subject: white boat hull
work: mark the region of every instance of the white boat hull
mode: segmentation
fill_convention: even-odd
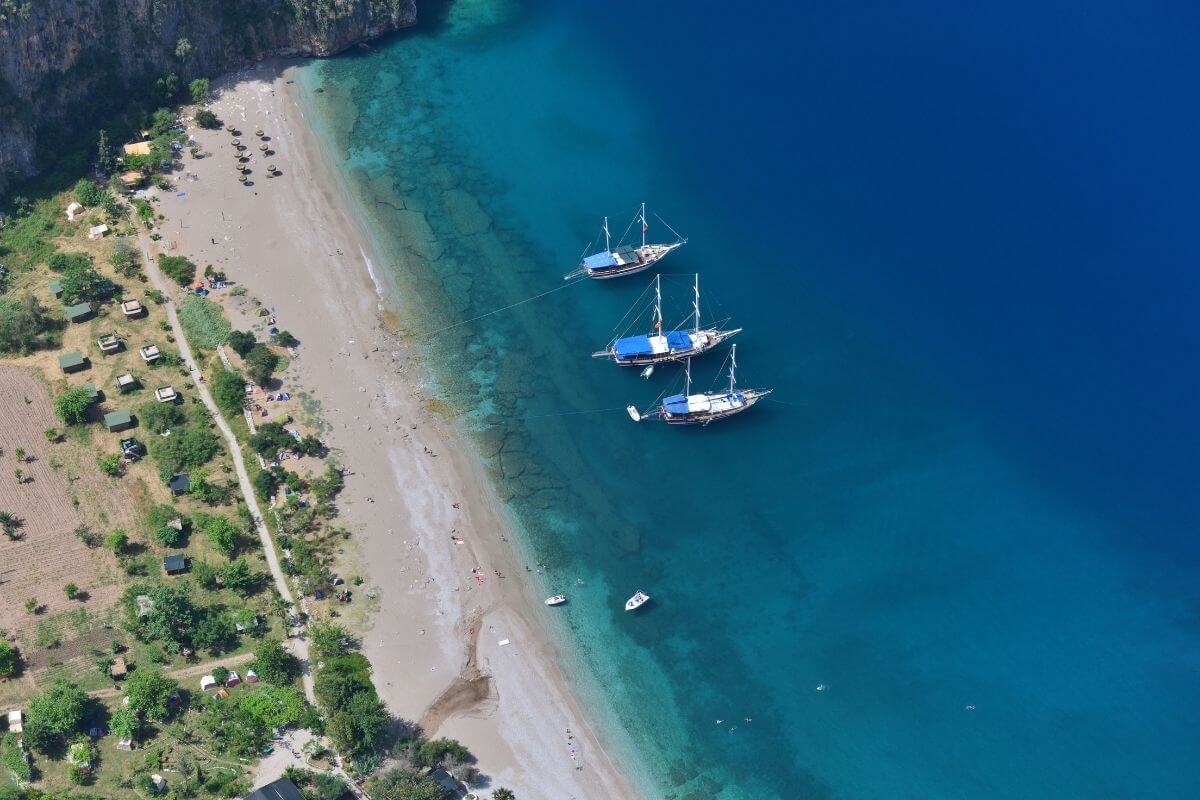
[[[635,595],[628,599],[625,605],[625,611],[629,612],[638,609],[647,603],[651,598],[651,596],[639,590]]]

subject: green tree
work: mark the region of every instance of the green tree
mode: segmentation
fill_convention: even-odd
[[[210,81],[206,78],[196,78],[189,83],[188,88],[193,103],[200,104],[207,102],[210,92]]]
[[[279,346],[288,347],[294,347],[300,344],[299,340],[287,330],[282,330],[272,336],[273,341]]]
[[[55,399],[55,411],[58,417],[67,425],[79,425],[85,423],[88,411],[94,401],[88,391],[82,387],[77,387],[68,390]]]
[[[141,629],[146,639],[163,641],[164,650],[177,653],[191,638],[197,627],[198,611],[184,590],[171,585],[160,585],[144,592],[152,599],[153,606],[141,623]]]
[[[118,238],[109,259],[110,264],[122,277],[133,277],[141,273],[141,257],[138,249],[123,238]]]
[[[230,672],[225,666],[219,666],[213,669],[212,674],[215,681],[219,684],[225,684],[229,678]]]
[[[26,354],[44,345],[46,334],[54,329],[55,325],[44,309],[32,294],[26,293],[19,296],[8,296],[0,295],[0,352]]]
[[[370,796],[376,800],[442,800],[443,794],[441,787],[430,778],[404,769],[393,769],[378,776],[368,783]]]
[[[214,655],[228,649],[236,643],[236,631],[227,613],[222,609],[209,607],[192,633],[191,640],[196,647],[205,649]]]
[[[254,348],[257,342],[253,334],[246,331],[235,330],[231,332],[228,341],[229,345],[239,356],[244,357]]]
[[[268,638],[263,640],[255,650],[252,667],[261,679],[271,684],[284,685],[290,684],[300,672],[300,662],[283,646],[280,640],[273,638]]]
[[[196,265],[187,258],[182,256],[161,255],[158,260],[159,267],[165,274],[181,286],[188,286],[195,279]]]
[[[133,740],[137,738],[141,725],[137,712],[127,706],[122,706],[117,707],[111,714],[109,722],[109,728],[112,734],[119,740]]]
[[[202,128],[209,129],[214,129],[219,128],[221,124],[219,118],[209,109],[203,108],[196,111],[194,118],[195,122]]]
[[[134,711],[140,712],[153,719],[166,720],[170,714],[170,698],[178,689],[177,682],[167,677],[157,670],[150,668],[143,668],[132,672],[125,684],[125,693],[129,701],[128,707]]]
[[[109,145],[106,130],[99,130],[97,149],[97,159],[95,167],[97,175],[102,178],[112,173],[114,164],[112,151]]]
[[[194,47],[187,38],[179,38],[176,45],[175,52],[176,57],[181,61],[185,61],[190,58],[194,51]],[[194,86],[195,81],[191,82]]]
[[[244,403],[245,396],[244,391],[245,381],[241,374],[228,368],[222,368],[216,372],[213,379],[212,388],[214,398],[223,411],[232,415],[240,414]]]
[[[33,747],[43,752],[61,746],[67,736],[76,731],[84,720],[88,705],[87,695],[78,685],[59,679],[47,689],[30,700],[25,728],[25,734]]]
[[[179,406],[169,403],[149,402],[138,408],[137,415],[141,425],[157,435],[173,429],[183,424],[186,418]]]
[[[338,751],[356,758],[376,752],[380,747],[386,734],[390,719],[383,704],[373,692],[359,692],[351,697],[345,711],[339,711],[332,714],[327,724],[327,732]]]
[[[111,281],[101,275],[92,264],[90,258],[81,254],[58,254],[73,257],[60,262],[63,267],[60,282],[63,302],[69,304],[84,302],[96,302],[107,298],[113,293],[114,287]]]
[[[347,785],[343,780],[331,773],[317,773],[312,777],[311,786],[314,800],[340,800],[347,791]]]
[[[74,195],[77,202],[86,207],[95,207],[100,205],[106,193],[106,190],[91,180],[85,178],[80,180],[75,184],[74,191]]]
[[[254,451],[263,456],[272,457],[281,450],[290,449],[296,445],[294,438],[287,432],[282,424],[277,422],[260,424],[256,433],[250,437],[249,444]]]
[[[259,499],[267,502],[274,495],[278,488],[278,480],[274,473],[270,470],[263,470],[255,474],[252,480],[252,484]]]
[[[336,623],[318,620],[309,623],[306,634],[313,653],[317,658],[327,658],[348,652],[349,635],[345,628]]]
[[[119,555],[123,554],[129,543],[129,537],[127,532],[121,528],[117,528],[105,539],[105,546],[115,554]]]
[[[269,382],[278,364],[278,358],[274,352],[264,345],[259,344],[252,348],[249,353],[245,356],[244,360],[248,376],[256,385],[263,386]]]
[[[16,649],[7,641],[0,639],[0,677],[10,677],[16,674],[18,660],[18,654]]]
[[[153,534],[156,541],[161,545],[165,547],[173,548],[181,545],[185,537],[184,532],[172,526],[164,524],[155,529]]]
[[[75,599],[79,594],[79,590],[76,584],[71,581],[64,586],[64,593],[68,599]]]
[[[503,787],[499,787],[493,791],[492,796],[493,800],[516,800],[515,793],[511,790]]]
[[[203,522],[198,523],[216,550],[228,558],[232,558],[237,551],[241,537],[241,531],[231,520],[222,516],[206,516]]]

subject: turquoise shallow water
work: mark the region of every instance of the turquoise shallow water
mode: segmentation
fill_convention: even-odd
[[[311,103],[385,252],[401,318],[423,345],[440,394],[463,414],[523,530],[530,561],[549,565],[544,585],[572,595],[558,619],[582,690],[651,798],[1193,797],[1200,793],[1200,749],[1192,726],[1200,706],[1196,563],[1198,426],[1185,406],[1197,391],[1194,252],[1196,158],[1184,144],[1197,119],[1178,78],[1194,66],[1191,14],[1166,8],[1132,19],[1102,3],[1084,23],[1064,4],[1029,15],[918,3],[905,9],[772,9],[752,18],[703,16],[690,4],[552,4],[462,3],[423,9],[423,25],[373,51],[314,64],[305,75]],[[778,402],[702,432],[633,424],[619,408],[649,402],[675,378],[664,369],[650,383],[589,358],[646,284],[640,279],[578,286],[457,328],[441,328],[558,287],[607,212],[619,231],[643,198],[691,238],[664,266],[671,274],[699,271],[715,314],[735,316],[744,380],[776,387]],[[624,615],[620,603],[639,586],[657,597],[645,614]],[[687,278],[665,281],[674,317],[686,307]],[[702,386],[714,377],[721,355],[696,362]]]

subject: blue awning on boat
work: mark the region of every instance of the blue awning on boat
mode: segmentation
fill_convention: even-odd
[[[676,395],[664,398],[663,403],[664,410],[670,414],[686,414],[688,410],[687,396],[683,395]]]
[[[593,269],[601,269],[616,266],[616,261],[612,253],[608,252],[602,252],[584,258],[583,263],[586,268]]]
[[[653,350],[648,336],[642,335],[640,336],[628,337],[617,340],[614,345],[616,354],[618,358],[627,358],[640,355],[646,355],[651,354]]]
[[[692,346],[692,341],[687,331],[671,331],[666,334],[668,350],[674,351],[690,349]]]

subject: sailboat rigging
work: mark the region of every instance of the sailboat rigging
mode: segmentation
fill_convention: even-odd
[[[654,298],[651,320],[651,330],[648,334],[615,338],[605,349],[592,353],[592,357],[609,359],[618,365],[640,367],[667,362],[676,362],[704,353],[740,332],[741,328],[722,330],[717,327],[701,327],[699,277],[696,273],[694,280],[692,325],[689,330],[663,330],[664,322],[662,306],[661,275],[656,275],[654,283]]]
[[[605,238],[605,250],[583,258],[578,268],[564,276],[564,280],[572,280],[583,276],[600,280],[621,277],[644,271],[659,261],[671,252],[686,243],[686,239],[681,237],[671,243],[647,243],[646,234],[649,228],[647,223],[645,203],[643,202],[634,221],[640,222],[641,232],[641,246],[623,245],[619,242],[615,251],[611,246],[611,236],[606,215],[602,227]]]
[[[671,425],[697,425],[706,426],[712,422],[738,414],[750,408],[764,397],[772,393],[772,389],[738,389],[736,382],[736,344],[731,347],[728,388],[723,391],[691,394],[690,356],[685,362],[685,393],[663,398],[656,406],[645,412],[641,412],[633,405],[627,406],[627,412],[635,422],[650,419],[660,419]]]

